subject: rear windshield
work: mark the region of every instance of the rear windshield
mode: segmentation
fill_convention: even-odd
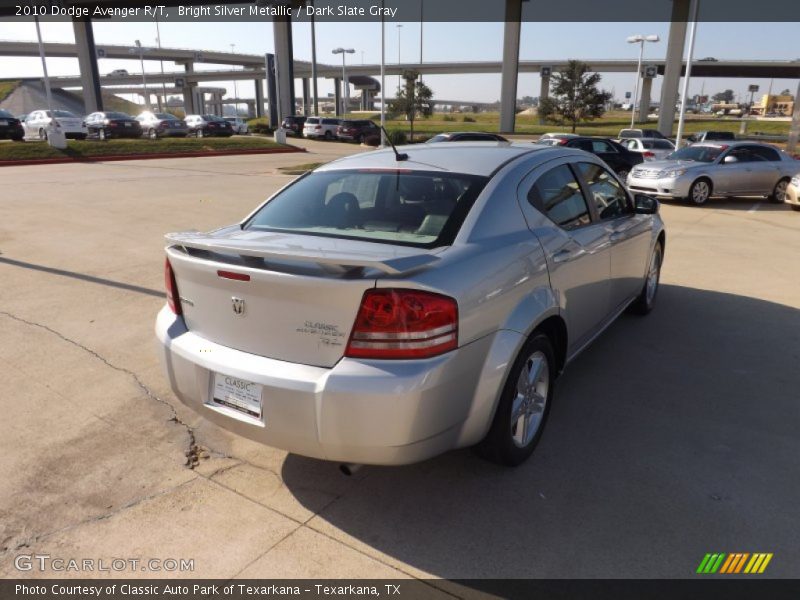
[[[669,141],[665,140],[646,140],[642,142],[644,148],[649,149],[674,149],[674,147]]]
[[[636,138],[642,138],[642,131],[633,129],[628,129],[620,131],[619,137]]]
[[[208,121],[225,121],[222,118],[214,115],[202,115],[203,120]]]
[[[105,114],[106,118],[121,119],[128,119],[132,118],[128,115],[120,112],[106,112]]]
[[[55,117],[64,118],[77,118],[76,115],[68,111],[60,110],[54,110],[53,113]],[[51,116],[48,110],[48,116]]]
[[[167,113],[156,113],[155,115],[158,119],[165,120],[177,120],[179,119],[175,116],[171,114]]]
[[[707,132],[705,137],[706,139],[727,140],[731,140],[735,139],[735,135],[731,132]]]
[[[306,124],[315,124],[319,123],[320,119],[319,118],[311,117],[306,120]]]
[[[12,114],[5,110],[1,109],[0,110],[0,117],[3,118],[15,118]]]
[[[489,178],[471,175],[434,172],[412,172],[373,170],[347,170],[341,171],[315,172],[299,179],[261,208],[245,225],[245,229],[288,232],[431,248],[451,244],[472,205]]]

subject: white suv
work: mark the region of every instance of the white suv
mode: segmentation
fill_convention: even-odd
[[[339,119],[332,118],[310,117],[306,119],[303,131],[304,138],[323,138],[327,140],[331,140],[336,139],[337,129],[340,123]]]

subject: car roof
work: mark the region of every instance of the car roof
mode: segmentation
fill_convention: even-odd
[[[573,153],[577,156],[586,156],[582,152],[565,148],[531,144],[485,141],[487,142],[464,142],[457,144],[417,144],[397,147],[399,152],[408,154],[408,159],[404,161],[397,161],[391,148],[358,154],[342,158],[322,166],[316,171],[328,171],[348,169],[407,169],[421,171],[447,171],[457,173],[467,173],[482,176],[490,176],[499,168],[508,162],[525,154],[540,153],[544,156],[562,155],[566,153]]]

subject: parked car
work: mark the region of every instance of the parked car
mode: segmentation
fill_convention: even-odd
[[[287,135],[302,136],[304,127],[306,120],[306,116],[286,116],[282,122],[281,127],[286,130]]]
[[[620,140],[621,145],[631,151],[641,153],[644,161],[660,160],[665,158],[670,154],[675,151],[675,146],[671,141],[664,139],[632,138]]]
[[[735,142],[727,144],[713,142],[694,144],[683,148],[669,155],[666,160],[651,162],[633,169],[628,179],[630,190],[661,198],[676,199],[685,199],[697,205],[705,204],[711,197],[768,196],[774,202],[781,202],[785,200],[787,186],[792,176],[800,171],[800,163],[787,154],[770,145],[750,142]]]
[[[165,270],[167,301],[154,326],[166,375],[176,397],[210,421],[239,435],[301,455],[347,463],[402,464],[420,461],[451,449],[476,445],[483,456],[506,465],[520,465],[533,451],[546,424],[557,377],[567,364],[628,306],[643,315],[655,307],[666,234],[654,198],[632,195],[598,157],[567,148],[522,144],[463,144],[409,145],[398,149],[411,158],[400,163],[392,149],[349,156],[322,166],[280,190],[241,222],[206,233],[194,232],[167,234]]]
[[[142,136],[142,128],[139,122],[129,115],[121,112],[109,111],[97,112],[91,114],[84,119],[89,136],[96,137],[102,141],[112,138],[137,138]]]
[[[51,122],[54,116],[60,128],[68,139],[86,139],[88,132],[84,119],[68,111],[62,110],[56,110],[52,111],[44,110],[36,110],[28,114],[23,124],[25,132],[25,136],[29,139],[36,139],[43,140],[47,139],[47,130],[51,126]]]
[[[335,139],[340,120],[334,118],[308,117],[305,122],[303,129],[303,135],[307,138],[323,138],[329,140]]]
[[[108,76],[128,76],[129,72],[125,69],[115,69],[108,74]]]
[[[580,137],[578,134],[566,133],[545,133],[534,143],[553,146],[565,144],[568,139]]]
[[[724,131],[702,131],[693,133],[687,136],[687,140],[691,143],[701,143],[715,141],[735,141],[736,139],[734,132]]]
[[[336,130],[336,137],[341,140],[348,141],[354,141],[359,143],[363,143],[370,139],[375,140],[380,138],[381,131],[379,126],[369,119],[361,120],[342,120]]]
[[[597,155],[617,173],[620,178],[624,181],[630,171],[634,166],[643,162],[645,157],[640,153],[631,151],[614,141],[606,138],[588,137],[576,137],[574,138],[569,138],[562,146],[579,149]]]
[[[20,121],[11,113],[0,108],[0,139],[10,139],[14,141],[23,141],[24,137],[24,131],[23,126]]]
[[[792,177],[786,189],[784,200],[794,211],[800,211],[800,171]]]
[[[240,117],[224,117],[224,120],[230,123],[235,134],[246,135],[248,132],[248,125],[246,120]]]
[[[498,134],[483,132],[447,132],[438,134],[426,141],[426,143],[455,142],[493,141],[496,142],[509,142],[506,138]]]
[[[135,117],[140,124],[144,135],[152,139],[174,136],[185,137],[188,133],[188,128],[185,122],[174,115],[167,113],[157,113],[146,111]]]
[[[619,140],[635,138],[664,139],[669,139],[656,129],[648,129],[624,129],[620,130],[618,137]]]
[[[231,137],[234,132],[231,124],[221,117],[206,114],[204,115],[187,115],[184,119],[187,125],[189,135],[193,135],[199,138],[214,136]]]

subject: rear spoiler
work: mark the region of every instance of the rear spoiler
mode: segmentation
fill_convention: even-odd
[[[287,260],[313,263],[339,274],[355,268],[372,268],[390,275],[398,275],[410,272],[438,261],[439,257],[430,253],[424,253],[394,258],[371,258],[365,253],[307,249],[284,246],[269,246],[262,243],[255,243],[239,240],[227,240],[196,232],[169,233],[165,237],[168,244],[167,248],[177,247],[185,250],[189,248],[218,253],[260,258],[268,260]]]

